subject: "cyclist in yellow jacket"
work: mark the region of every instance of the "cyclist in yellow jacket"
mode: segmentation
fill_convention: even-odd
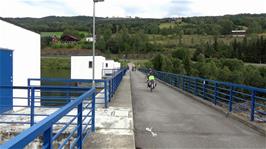
[[[150,87],[151,83],[154,83],[155,86],[154,87],[156,86],[155,80],[155,76],[152,74],[151,73],[148,77],[148,80],[147,87]]]

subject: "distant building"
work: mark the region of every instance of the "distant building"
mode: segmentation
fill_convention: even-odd
[[[104,76],[111,76],[114,72],[114,62],[115,64],[114,60],[106,60],[104,66]]]
[[[40,78],[40,53],[41,49],[40,44],[40,35],[31,31],[27,30],[23,28],[4,21],[0,20],[0,85],[11,86],[27,86],[27,78]],[[0,107],[0,113],[9,110],[13,108],[13,105],[26,106],[28,101],[24,100],[13,99],[13,97],[27,97],[27,90],[14,90],[10,89],[8,90],[4,90],[0,88],[0,101],[0,106],[6,106],[4,107]],[[8,96],[4,99],[1,97]],[[38,83],[33,85],[39,85]]]
[[[92,74],[93,66],[93,57],[91,56],[71,56],[71,79],[91,79],[93,78]],[[105,61],[105,57],[101,56],[95,56],[95,79],[102,79],[103,75],[103,70]]]
[[[231,35],[234,37],[245,37],[246,35],[246,30],[232,30]]]
[[[70,35],[64,35],[62,36],[61,37],[61,41],[66,42],[76,42],[81,40],[77,37]]]
[[[93,42],[93,37],[86,37],[86,41],[89,42]]]
[[[92,79],[93,60],[93,57],[91,56],[71,56],[71,79]],[[119,69],[120,69],[121,65],[119,62],[114,62],[114,60],[106,60],[105,57],[101,56],[95,56],[95,79],[102,79],[106,77],[111,76]]]
[[[103,74],[105,77],[111,76],[121,68],[121,64],[118,62],[113,61],[115,60],[106,60],[105,62]]]
[[[120,69],[121,68],[121,64],[118,62],[114,62],[114,69]]]

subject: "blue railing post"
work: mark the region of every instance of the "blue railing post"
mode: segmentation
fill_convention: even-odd
[[[95,91],[92,95],[92,111],[91,124],[91,131],[94,132],[95,132],[95,94],[96,96]]]
[[[43,135],[43,147],[41,148],[46,149],[52,149],[53,148],[52,139],[52,135],[53,129],[52,131],[52,126],[46,130]]]
[[[166,77],[168,85],[169,84],[171,84],[171,81],[170,83],[171,79],[170,81],[170,75],[171,74],[167,73],[167,77]]]
[[[191,81],[189,77],[188,80],[188,92],[191,92]]]
[[[181,78],[179,74],[178,76],[178,88],[182,89],[181,88]]]
[[[254,121],[255,108],[255,104],[256,100],[255,97],[256,93],[255,90],[252,90],[251,101],[251,108],[250,117],[250,121]]]
[[[77,145],[78,149],[82,149],[82,142],[83,138],[82,129],[82,114],[83,108],[82,103],[84,102],[81,102],[78,106],[78,110],[77,114],[78,124],[77,122],[78,128],[78,140]]]
[[[194,95],[198,96],[196,95],[198,95],[197,84],[197,79],[195,79],[194,91]]]
[[[230,90],[229,103],[229,112],[232,112],[232,105],[233,101],[232,103],[233,97],[233,88],[234,87],[230,86]]]
[[[184,76],[182,76],[182,87],[185,92],[185,85],[184,80]]]
[[[71,93],[70,89],[67,89],[66,93],[67,91],[66,95],[67,99],[67,103],[69,103],[71,100],[70,91]],[[67,84],[69,88],[71,86],[69,82]]]
[[[30,105],[30,79],[27,80],[28,89],[27,92],[28,90],[27,96],[28,94],[28,99],[27,103],[29,107]]]
[[[175,82],[173,75],[172,73],[171,75],[171,85],[174,86]]]
[[[177,87],[178,86],[177,75],[174,75],[174,83],[175,85],[173,86]]]
[[[110,100],[108,102],[107,95],[107,81],[104,81],[104,98],[105,102],[104,100],[105,104],[105,108],[107,108],[108,105],[107,104]]]
[[[206,80],[203,80],[203,98],[206,99]]]
[[[31,87],[31,100],[30,104],[31,102],[30,107],[30,125],[33,126],[34,124],[34,108],[35,104],[34,106],[35,100],[34,102],[35,94],[35,88],[33,87]]]
[[[217,96],[218,94],[217,89],[218,85],[215,81],[214,95],[214,103],[216,106],[217,102]]]
[[[111,99],[111,94],[112,96],[111,89],[111,80],[108,80],[108,86],[109,98],[109,102]]]
[[[112,97],[114,94],[114,78],[112,78]]]

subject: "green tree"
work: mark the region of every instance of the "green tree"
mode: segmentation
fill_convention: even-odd
[[[160,71],[162,70],[162,66],[163,56],[161,54],[157,54],[151,61],[153,65],[153,68]]]
[[[221,28],[221,33],[225,35],[226,34],[230,34],[233,29],[233,25],[234,25],[231,20],[227,19],[224,19],[220,21],[219,24],[221,25],[222,29]]]
[[[173,58],[172,60],[173,68],[173,73],[180,74],[185,74],[186,72],[185,67],[184,69],[184,65],[182,61],[183,60],[181,60],[177,58]]]
[[[230,70],[226,65],[224,68],[218,70],[218,72],[217,79],[221,81],[229,82],[230,80],[231,71]]]
[[[162,71],[169,72],[173,72],[173,66],[172,59],[164,56],[162,58],[162,62],[161,67]]]
[[[263,83],[263,79],[261,75],[260,76],[260,72],[259,69],[253,66],[247,65],[249,66],[245,66],[244,73],[243,72],[244,79],[244,83],[248,85],[255,86],[262,86],[264,82]]]
[[[248,33],[258,33],[262,32],[262,26],[256,21],[254,20],[250,22],[248,26]]]
[[[230,74],[228,82],[236,83],[241,84],[245,83],[244,82],[243,72],[240,70],[235,70],[230,72],[232,73]]]
[[[189,55],[190,54],[186,54],[183,60],[185,71],[186,69],[186,74],[189,75],[191,75],[191,59]]]

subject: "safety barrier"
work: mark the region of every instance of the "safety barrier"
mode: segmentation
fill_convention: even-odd
[[[73,86],[82,87],[92,87],[92,84],[93,80],[89,79],[72,79],[54,78],[41,78],[39,79],[35,78],[31,78],[29,79],[28,80],[28,86],[31,86],[35,84],[39,84],[47,86],[53,86],[53,85],[69,87]],[[110,81],[97,79],[98,80],[95,80],[96,95],[96,105],[99,105],[104,104],[104,105],[107,109],[108,105],[108,101],[110,97],[109,95],[110,93],[106,88],[112,87],[112,84],[110,84]],[[102,99],[103,101],[103,102],[101,101]]]
[[[75,80],[46,78],[36,79],[28,79],[28,87],[16,87],[0,86],[0,92],[1,88],[5,90],[12,90],[13,94],[12,98],[12,110],[20,108],[19,110],[4,112],[0,114],[0,125],[2,123],[14,125],[28,125],[29,129],[27,129],[4,144],[0,146],[0,148],[23,148],[25,147],[32,148],[33,142],[42,142],[42,148],[82,148],[82,143],[89,133],[95,130],[95,106],[96,96],[103,94],[105,102],[106,109],[112,97],[115,93],[125,74],[128,69],[120,69],[110,78],[103,80],[95,80],[96,85],[95,87],[91,87],[92,80],[73,79]],[[37,86],[44,82],[47,86]],[[10,119],[8,116],[19,117]],[[6,97],[1,97],[0,93],[0,99]],[[55,84],[59,86],[52,86]],[[6,106],[0,107],[3,108]]]
[[[55,144],[59,148],[66,148],[64,147],[72,148],[76,147],[81,148],[83,140],[87,137],[90,132],[95,131],[95,99],[96,89],[94,88],[89,89],[87,88],[51,87],[11,87],[17,89],[30,89],[30,114],[18,114],[18,116],[30,116],[30,122],[20,122],[22,124],[31,124],[32,126],[21,133],[15,137],[11,139],[4,144],[0,146],[1,149],[9,148],[12,149],[23,148],[31,145],[32,142],[37,139],[42,141],[37,141],[42,143],[42,148],[52,148]],[[41,106],[36,106],[38,99],[41,99],[51,103],[50,99],[57,99],[57,106],[60,101],[60,108],[52,109],[57,111],[47,114],[49,115],[34,113],[38,111],[36,108]],[[68,90],[69,96],[53,96],[52,98],[36,96],[35,94],[37,90],[42,91],[51,91],[55,92]],[[46,116],[45,118],[39,121],[33,120],[38,116]],[[44,107],[47,111],[47,108],[56,108],[50,105],[49,107]],[[65,104],[62,106],[61,100],[63,100]],[[18,99],[26,99],[23,97],[18,97]],[[75,95],[79,94],[80,96],[76,97]],[[5,113],[7,117],[9,113]],[[23,106],[24,108],[29,106]],[[19,122],[12,122],[15,123],[19,123]],[[83,92],[81,95],[81,91]]]
[[[259,88],[231,83],[205,79],[197,77],[194,77],[176,74],[159,71],[154,71],[155,76],[159,79],[171,85],[179,88],[187,92],[191,93],[204,99],[214,103],[215,105],[220,106],[227,108],[229,112],[241,113],[249,117],[250,121],[254,121],[254,120],[262,122],[266,122],[266,88]],[[142,73],[146,73],[149,71],[146,69],[139,69]]]
[[[107,69],[115,73],[111,77],[104,79],[96,79],[95,82],[95,86],[97,91],[96,95],[96,105],[99,104],[104,104],[104,107],[107,108],[109,103],[121,81],[124,75],[127,70],[128,69],[125,68],[121,69]],[[28,78],[28,86],[31,86],[35,84],[50,85],[48,86],[52,85],[69,86],[86,86],[91,87],[92,85],[93,80],[91,79],[72,79],[52,78],[42,78],[38,79],[34,78],[30,78],[29,80]],[[101,100],[104,100],[104,102],[97,102]]]
[[[6,120],[3,120],[4,117],[1,117],[0,123],[9,124],[28,124],[33,125],[42,119],[48,116],[57,109],[61,107],[74,100],[90,89],[90,88],[73,87],[55,86],[32,86],[26,87],[16,86],[12,87],[6,86],[0,86],[0,90],[6,90],[12,91],[14,95],[8,96],[0,95],[0,99],[12,100],[12,107],[9,108],[14,111],[1,113],[0,116],[6,116]],[[0,105],[1,109],[6,107],[10,105]],[[37,122],[35,121],[36,117],[38,120]]]

